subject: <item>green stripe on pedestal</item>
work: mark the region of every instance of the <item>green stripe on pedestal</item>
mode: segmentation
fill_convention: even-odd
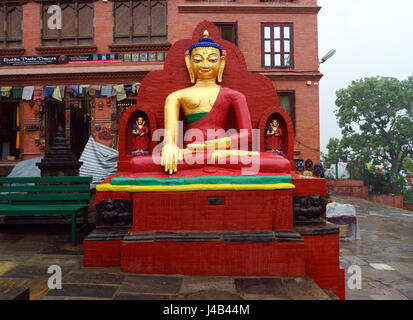
[[[292,183],[292,178],[288,175],[281,176],[209,176],[187,177],[173,177],[163,178],[147,177],[131,178],[122,176],[116,177],[111,179],[111,185],[125,185],[148,186],[172,186],[185,185],[200,184],[209,185],[217,184],[244,185],[255,184],[253,185],[262,184],[268,185],[272,184],[287,183]]]

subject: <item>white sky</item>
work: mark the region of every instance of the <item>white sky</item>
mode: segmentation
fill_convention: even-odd
[[[318,5],[322,7],[318,17],[319,45],[319,56],[320,60],[330,49],[336,49],[337,53],[331,58],[320,66],[320,72],[325,75],[320,82],[320,143],[322,152],[326,152],[326,146],[331,137],[341,137],[341,130],[338,126],[336,118],[333,112],[335,108],[336,91],[351,84],[351,81],[372,76],[392,76],[404,81],[409,75],[413,75],[413,0],[318,0]]]

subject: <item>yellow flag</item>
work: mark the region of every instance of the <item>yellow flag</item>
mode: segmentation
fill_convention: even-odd
[[[60,101],[62,101],[61,93],[60,90],[59,86],[56,86],[56,87],[53,92],[52,97]]]
[[[16,149],[20,149],[20,133],[21,132],[17,131],[16,138]]]
[[[16,111],[16,127],[19,127],[20,125],[20,110],[19,106],[17,106]]]

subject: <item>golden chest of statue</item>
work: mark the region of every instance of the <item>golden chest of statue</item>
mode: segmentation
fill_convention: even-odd
[[[219,86],[212,88],[196,88],[194,87],[183,90],[182,94],[180,99],[184,113],[187,114],[201,112],[209,112],[212,108],[218,96],[220,88]]]

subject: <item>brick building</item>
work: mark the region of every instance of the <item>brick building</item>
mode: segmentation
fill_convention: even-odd
[[[29,159],[43,154],[53,140],[58,124],[62,124],[74,152],[79,156],[90,134],[98,142],[117,148],[117,126],[122,113],[128,106],[135,103],[139,83],[149,71],[162,69],[167,52],[171,45],[178,40],[191,37],[195,26],[203,20],[208,20],[216,24],[220,30],[222,38],[234,42],[244,54],[249,71],[262,73],[272,80],[279,96],[280,104],[291,115],[295,128],[295,156],[304,159],[311,158],[315,163],[319,163],[319,97],[318,82],[322,76],[318,70],[318,50],[317,15],[320,9],[316,0],[168,0],[0,0],[0,15],[5,22],[0,28],[0,144],[2,159]],[[62,18],[62,28],[55,29],[57,12],[52,5],[60,5]]]

